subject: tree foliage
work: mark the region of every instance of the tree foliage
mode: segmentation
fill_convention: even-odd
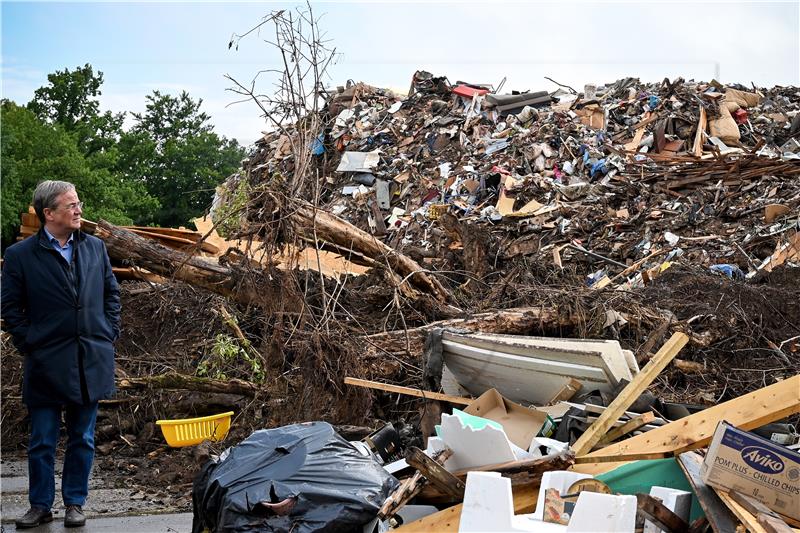
[[[84,217],[92,220],[104,219],[117,224],[177,226],[187,224],[191,218],[201,215],[210,205],[215,187],[237,169],[244,152],[238,144],[214,133],[209,116],[201,110],[202,100],[194,100],[185,92],[174,96],[155,91],[148,96],[145,113],[131,113],[135,123],[127,132],[123,128],[125,113],[100,112],[99,100],[104,74],[87,64],[73,70],[65,69],[48,75],[48,84],[36,90],[33,99],[24,107],[7,100],[2,100],[2,135],[0,139],[2,183],[2,206],[0,230],[4,247],[14,241],[20,221],[19,213],[26,212],[36,185],[47,178],[74,182],[81,198],[85,202]]]
[[[19,213],[26,212],[32,200],[32,193],[38,183],[44,180],[65,180],[75,184],[81,198],[85,202],[84,217],[92,219],[105,219],[116,224],[130,224],[133,220],[128,214],[131,205],[141,201],[140,193],[134,184],[123,182],[107,168],[94,167],[79,149],[73,136],[58,125],[45,124],[30,110],[6,100],[0,106],[1,119],[3,127],[0,160],[2,176],[2,241],[7,244],[12,241],[20,222]]]
[[[95,74],[91,65],[87,64],[74,70],[65,69],[48,75],[48,85],[35,90],[33,101],[28,103],[28,108],[35,113],[38,118],[49,124],[62,126],[66,131],[74,134],[79,147],[87,155],[113,148],[122,132],[124,113],[114,114],[108,111],[100,114],[98,97],[102,94],[100,88],[103,82],[103,73],[99,71]]]
[[[147,98],[145,113],[134,113],[135,124],[121,140],[121,158],[120,167],[129,179],[143,182],[150,195],[160,200],[161,207],[154,220],[158,225],[171,226],[187,224],[190,219],[204,212],[212,201],[215,188],[239,167],[244,152],[235,140],[228,140],[215,134],[208,115],[200,110],[202,100],[195,101],[185,91],[176,97],[156,91]]]

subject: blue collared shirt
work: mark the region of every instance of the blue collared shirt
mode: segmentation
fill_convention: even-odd
[[[62,247],[59,241],[45,228],[44,231],[49,241],[53,246],[67,262],[68,264],[71,263],[72,256],[73,252],[73,239],[74,233],[70,235],[70,236],[64,246]]]

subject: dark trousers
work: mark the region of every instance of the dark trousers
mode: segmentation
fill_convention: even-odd
[[[31,425],[31,436],[28,450],[29,482],[29,502],[32,507],[51,509],[55,495],[55,454],[60,431],[62,406],[50,406],[28,407]],[[98,403],[84,405],[65,405],[65,418],[67,437],[67,443],[62,476],[62,497],[65,505],[84,505],[88,492],[88,481],[94,457],[94,434]]]

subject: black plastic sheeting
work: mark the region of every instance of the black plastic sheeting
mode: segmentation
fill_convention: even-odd
[[[362,455],[326,422],[311,422],[257,431],[223,455],[219,462],[208,462],[197,475],[193,488],[193,502],[194,510],[193,533],[201,533],[206,526],[211,532],[294,532],[360,531],[363,525],[375,518],[382,504],[400,483],[374,460]]]

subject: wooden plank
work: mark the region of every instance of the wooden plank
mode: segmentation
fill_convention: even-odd
[[[771,509],[761,502],[747,495],[734,491],[728,491],[730,498],[754,516],[759,524],[771,533],[792,533],[792,530],[779,514]]]
[[[682,453],[701,447],[700,444],[696,446],[689,446],[676,450],[627,454],[595,455],[589,456],[585,455],[580,457],[575,457],[575,464],[587,464],[608,463],[629,462],[633,461],[662,459],[676,457]],[[599,452],[605,451],[605,449],[600,449]]]
[[[611,453],[631,453],[676,450],[691,444],[708,445],[719,422],[724,420],[743,430],[751,430],[766,424],[800,413],[800,396],[797,392],[800,388],[800,374],[709,408],[665,425],[653,430],[613,444],[589,455],[607,455]]]
[[[758,522],[757,518],[750,513],[730,497],[726,492],[717,490],[715,491],[720,499],[728,508],[742,523],[750,533],[768,533],[766,529]]]
[[[423,451],[416,447],[411,447],[406,454],[406,462],[410,465],[418,470],[429,482],[445,493],[450,495],[459,499],[463,499],[466,483],[449,472],[440,464],[425,454]]]
[[[166,278],[137,267],[112,267],[112,271],[119,281],[124,280],[143,280],[151,283],[162,284],[168,281]]]
[[[634,136],[632,140],[624,145],[625,150],[633,152],[637,151],[637,150],[645,132],[645,125],[641,125],[636,128]],[[647,120],[650,116],[650,112],[646,112],[643,118]]]
[[[34,213],[27,212],[21,214],[21,221],[23,226],[29,226],[34,228],[38,230],[41,225],[37,215]]]
[[[148,231],[149,230],[133,229],[131,231],[141,236],[153,239],[158,241],[166,246],[182,249],[196,247],[198,247],[197,241],[182,237]],[[206,253],[215,254],[219,253],[219,248],[209,242],[205,241],[199,244],[200,249]]]
[[[642,116],[646,118],[644,118],[635,124],[629,126],[635,130],[641,129],[651,123],[655,121],[659,118],[659,113],[646,113]],[[626,128],[626,129],[614,135],[613,138],[614,141],[619,141],[624,138],[628,135],[630,130]]]
[[[737,522],[736,518],[720,499],[714,490],[702,481],[700,471],[703,459],[695,452],[681,454],[678,458],[678,462],[694,492],[705,514],[714,533],[727,533],[731,531],[735,531]]]
[[[390,518],[411,499],[421,492],[426,481],[420,472],[416,472],[413,476],[401,482],[400,486],[387,498],[378,513],[378,517],[384,520]]]
[[[645,494],[636,494],[637,502],[637,510],[662,530],[668,533],[684,533],[688,531],[689,525],[681,518],[655,498]]]
[[[629,420],[621,426],[612,429],[601,439],[600,444],[608,444],[634,431],[651,422],[655,419],[654,412],[650,411]]]
[[[473,400],[469,398],[455,396],[412,388],[349,377],[344,377],[345,384],[363,387],[373,389],[413,396],[421,398],[443,401],[463,405],[469,405]]]
[[[759,513],[756,517],[758,523],[769,533],[794,533],[796,530],[790,527],[782,520],[772,517],[772,516]]]
[[[607,408],[604,406],[588,403],[584,404],[571,402],[565,402],[568,406],[578,408],[586,412],[586,417],[595,417],[603,413]],[[664,418],[656,417],[651,422],[653,425],[660,426],[664,425],[668,423]],[[634,418],[643,414],[630,411],[625,411],[624,415],[629,419]]]
[[[590,426],[576,442],[573,447],[577,456],[586,455],[599,441],[626,410],[652,382],[677,354],[688,342],[689,338],[686,334],[676,331],[647,364],[631,381],[612,402],[595,423]]]
[[[38,232],[40,228],[38,227],[22,225],[19,229],[20,230],[20,234],[28,236],[34,234]]]
[[[778,513],[781,517],[784,522],[785,522],[791,527],[797,531],[800,531],[800,520]]]
[[[783,520],[781,516],[776,512],[772,510],[763,503],[750,496],[744,494],[736,491],[727,491],[731,498],[754,515],[761,513]]]
[[[568,401],[582,388],[581,382],[571,377],[569,380],[561,389],[546,405],[551,405],[563,401]]]
[[[719,422],[723,419],[744,430],[751,430],[766,424],[777,421],[800,412],[800,397],[797,393],[800,388],[800,374],[712,407],[652,430],[609,445],[602,449],[591,452],[588,456],[604,456],[616,454],[650,453],[679,450],[690,446],[696,448],[708,445]],[[596,465],[586,464],[582,465],[581,472],[591,474],[606,472],[610,466],[618,466],[622,463],[614,465],[602,463]]]
[[[123,226],[124,228],[132,231],[137,230],[141,230],[153,233],[168,235],[176,237],[184,238],[197,242],[203,235],[198,231],[187,229],[172,228],[168,227],[134,226]]]
[[[703,153],[703,134],[705,131],[707,123],[707,115],[704,107],[700,106],[700,115],[696,134],[693,146],[693,152],[696,157],[701,157]]]

